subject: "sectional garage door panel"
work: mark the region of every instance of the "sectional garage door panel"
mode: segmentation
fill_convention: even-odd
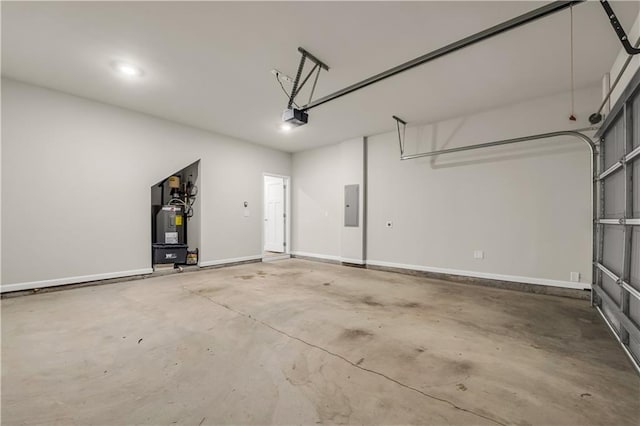
[[[633,135],[634,135],[632,144],[634,148],[640,146],[640,96],[636,96],[636,97],[632,104],[632,108],[633,120],[634,124]]]
[[[629,303],[629,316],[636,324],[640,324],[640,300],[639,300],[635,298],[630,298]]]
[[[630,285],[637,290],[640,291],[640,261],[632,261],[630,271]],[[632,236],[632,240],[631,255],[632,259],[640,259],[640,227],[634,227]]]
[[[608,218],[615,219],[624,218],[625,212],[624,180],[624,174],[622,171],[618,171],[609,176],[604,182],[604,208],[605,206],[604,218]]]
[[[602,287],[607,295],[613,300],[614,300],[616,304],[620,304],[621,299],[620,296],[620,286],[616,282],[606,275],[604,275],[602,279]]]
[[[624,253],[624,230],[621,226],[611,225],[605,225],[603,230],[604,234],[604,240],[602,262],[604,266],[619,276],[622,274],[622,270]]]
[[[640,158],[636,157],[636,160],[632,163],[632,167],[633,178],[632,176],[633,187],[635,191],[640,187]],[[638,192],[635,192],[633,199],[633,217],[640,218],[640,196],[635,195]]]
[[[623,115],[620,115],[607,133],[604,138],[605,139],[603,152],[604,154],[604,167],[603,171],[607,169],[622,158],[625,152],[625,136]]]
[[[600,309],[604,317],[615,331],[626,352],[634,361],[637,370],[640,374],[640,154],[637,150],[640,146],[640,71],[638,71],[616,105],[612,109],[610,116],[606,119],[600,132],[599,163],[598,172],[597,223],[595,235],[596,256],[594,279],[594,302]]]
[[[611,306],[607,304],[603,304],[602,307],[603,312],[606,317],[609,321],[609,322],[619,335],[620,331],[620,323],[615,313],[615,310]]]

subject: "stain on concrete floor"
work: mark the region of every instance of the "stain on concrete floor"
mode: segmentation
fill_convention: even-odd
[[[372,337],[373,335],[374,334],[366,330],[358,329],[346,329],[341,333],[340,338],[344,339],[353,340],[354,340]]]
[[[396,424],[637,425],[640,418],[640,380],[602,322],[585,301],[444,282],[417,277],[294,259],[263,264],[255,264],[2,300],[2,424],[290,424]]]

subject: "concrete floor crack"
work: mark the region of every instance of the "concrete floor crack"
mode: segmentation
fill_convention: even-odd
[[[506,424],[492,418],[460,406],[449,400],[430,394],[410,385],[404,383],[385,374],[375,370],[364,367],[339,354],[295,336],[277,328],[268,323],[257,318],[251,315],[233,308],[226,304],[220,303],[209,297],[190,290],[183,286],[183,289],[192,294],[205,299],[218,306],[251,320],[268,328],[290,339],[295,340],[307,346],[314,348],[343,361],[360,370],[376,375],[404,388],[417,393],[427,398],[447,404],[453,408],[502,426],[506,426]]]

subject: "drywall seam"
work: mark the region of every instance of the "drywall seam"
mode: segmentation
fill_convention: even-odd
[[[88,275],[37,281],[8,284],[3,284],[0,288],[0,293],[25,290],[72,284],[126,277],[138,275],[144,275],[151,274],[154,270],[151,268],[145,268],[143,269]]]
[[[242,257],[225,259],[206,261],[201,261],[199,265],[201,267],[215,266],[227,264],[232,263],[242,262],[256,260],[262,260],[262,256],[260,253],[259,255],[255,255]]]
[[[587,283],[580,283],[556,280],[521,276],[508,275],[480,272],[451,269],[416,265],[412,265],[372,260],[367,260],[366,265],[385,267],[444,274],[464,276],[502,281],[517,282],[522,283],[583,290],[586,289],[591,289],[591,284]]]

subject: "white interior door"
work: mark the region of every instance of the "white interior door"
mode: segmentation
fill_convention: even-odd
[[[285,252],[284,244],[285,240],[285,187],[284,178],[265,176],[265,203],[264,210],[265,214],[264,223],[264,227],[265,243],[264,250],[274,252]]]

